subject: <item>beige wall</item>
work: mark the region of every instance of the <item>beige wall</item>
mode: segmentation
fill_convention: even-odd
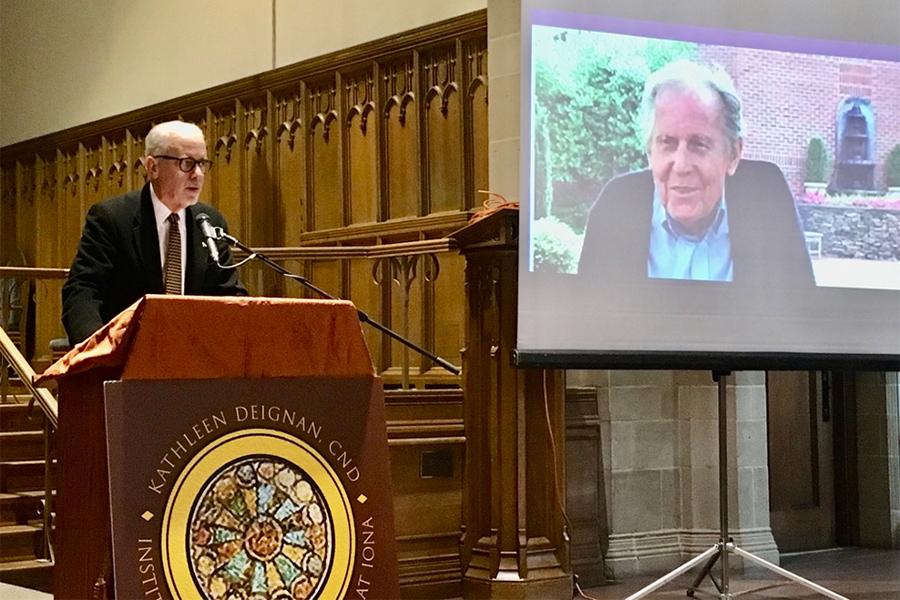
[[[485,8],[488,0],[451,0],[443,2],[432,0],[388,0],[381,2],[370,0],[276,0],[276,15],[277,63],[281,66],[320,55],[452,17]]]
[[[0,146],[6,145],[145,106],[284,65],[482,8],[487,0],[460,0],[444,3],[415,0],[392,0],[384,6],[361,0],[156,0],[149,2],[118,0],[1,0],[0,5]]]

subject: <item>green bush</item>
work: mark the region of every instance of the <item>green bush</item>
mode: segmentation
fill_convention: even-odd
[[[826,169],[828,160],[826,147],[824,142],[821,138],[815,137],[810,140],[808,145],[806,159],[806,174],[805,181],[812,182],[826,182]]]
[[[586,201],[584,207],[572,207],[571,199],[553,198],[553,183],[590,179],[602,183],[618,174],[646,167],[645,144],[640,132],[639,111],[644,82],[651,72],[678,58],[697,58],[697,45],[688,42],[629,39],[613,34],[552,28],[534,28],[532,40],[534,63],[535,114],[534,133],[534,215],[538,218],[552,215],[570,224],[575,231],[582,230],[593,197]]]
[[[900,143],[892,148],[887,157],[885,168],[887,185],[890,187],[900,187]]]
[[[535,270],[563,273],[576,273],[583,237],[574,232],[570,226],[554,217],[550,217],[534,220],[532,227],[533,256]]]

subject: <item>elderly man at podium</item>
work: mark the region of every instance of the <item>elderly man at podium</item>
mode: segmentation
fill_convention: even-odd
[[[227,229],[225,218],[214,208],[199,202],[205,175],[213,163],[208,158],[203,132],[196,125],[180,121],[171,121],[155,125],[146,136],[144,164],[148,181],[142,188],[95,204],[88,211],[81,239],[67,279],[62,290],[63,304],[62,319],[71,345],[81,342],[146,293],[162,293],[222,296],[247,294],[235,270],[219,267],[231,263],[229,248],[217,248],[221,253],[216,261],[203,246],[204,238],[197,216],[206,215],[211,226]]]

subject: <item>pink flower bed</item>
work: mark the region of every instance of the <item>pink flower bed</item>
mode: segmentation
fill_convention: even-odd
[[[846,194],[842,195],[830,195],[822,191],[809,191],[798,196],[797,200],[799,204],[846,208],[865,208],[896,211],[900,211],[900,195],[893,195],[875,196]]]

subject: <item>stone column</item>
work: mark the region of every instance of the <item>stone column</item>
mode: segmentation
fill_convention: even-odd
[[[610,458],[610,541],[606,562],[615,577],[664,573],[719,541],[719,510],[717,385],[707,371],[609,371]],[[728,379],[729,507],[729,531],[739,546],[772,562],[779,560],[769,523],[768,479],[764,372],[738,373]]]

